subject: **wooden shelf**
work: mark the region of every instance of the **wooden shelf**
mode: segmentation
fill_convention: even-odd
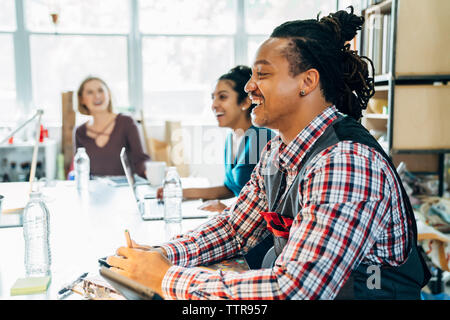
[[[415,150],[414,153],[409,153],[405,151],[399,150],[391,150],[392,154],[392,159],[396,167],[402,162],[406,164],[408,171],[416,173],[417,172],[432,172],[437,175],[439,167],[438,160],[438,155],[434,153],[428,152],[417,153]]]
[[[387,85],[379,85],[377,86],[376,84],[375,89],[376,94],[378,92],[388,92],[389,90],[389,86]]]
[[[387,120],[389,119],[389,115],[385,114],[369,113],[368,113],[363,116],[367,119],[374,119],[383,120]]]
[[[389,73],[387,74],[383,74],[375,75],[374,79],[375,83],[375,84],[380,83],[388,82],[390,79],[391,78],[391,74]]]
[[[396,56],[395,69],[396,77],[405,76],[414,76],[447,75],[450,73],[450,61],[447,54],[450,50],[450,41],[448,41],[448,31],[450,27],[450,20],[447,15],[450,11],[450,1],[446,0],[413,1],[403,0],[399,0],[398,5],[397,32],[395,52]],[[417,26],[428,26],[424,29]]]
[[[393,129],[393,144],[390,148],[401,150],[446,150],[450,149],[450,127],[449,123],[450,115],[450,108],[448,108],[448,97],[450,97],[450,86],[446,85],[439,86],[427,85],[395,85]]]

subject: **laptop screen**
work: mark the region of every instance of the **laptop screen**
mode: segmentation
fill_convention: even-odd
[[[128,182],[133,191],[134,196],[138,199],[135,188],[136,188],[135,181],[128,158],[126,154],[126,148],[122,147],[120,154],[120,157],[123,168]]]

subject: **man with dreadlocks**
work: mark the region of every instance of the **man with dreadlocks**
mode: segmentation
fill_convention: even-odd
[[[419,299],[421,287],[429,280],[429,273],[417,248],[417,231],[411,206],[392,162],[372,136],[358,122],[374,90],[373,78],[369,75],[369,65],[373,69],[371,61],[350,50],[347,44],[361,28],[364,18],[354,15],[351,7],[349,12],[342,10],[320,19],[291,21],[278,26],[258,50],[246,90],[255,106],[252,112],[252,124],[279,130],[279,135],[268,143],[246,186],[241,191],[235,204],[201,226],[159,247],[147,251],[119,247],[117,257],[109,257],[108,261],[116,271],[150,287],[167,299]],[[219,261],[243,253],[255,269],[242,273],[206,270],[197,266]]]

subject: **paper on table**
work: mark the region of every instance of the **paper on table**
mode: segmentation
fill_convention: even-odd
[[[44,277],[35,277],[21,278],[17,279],[11,289],[11,295],[24,295],[38,293],[46,291],[50,282],[51,276],[46,276]]]

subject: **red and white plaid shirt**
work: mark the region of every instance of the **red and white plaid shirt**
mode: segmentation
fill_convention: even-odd
[[[364,145],[348,141],[342,141],[322,151],[309,164],[299,185],[299,200],[301,209],[293,221],[287,243],[272,269],[252,270],[240,273],[229,271],[213,271],[198,267],[246,252],[264,238],[269,232],[265,221],[259,212],[269,211],[262,172],[266,166],[270,150],[278,148],[278,163],[288,172],[287,183],[291,183],[299,171],[298,166],[309,147],[313,145],[337,116],[337,110],[333,105],[320,114],[286,146],[278,136],[268,143],[248,182],[233,205],[214,218],[163,246],[174,265],[170,267],[163,280],[162,289],[166,299],[333,299],[337,294],[351,273],[360,263],[397,266],[405,260],[406,256],[408,223],[399,185],[387,162],[377,151]]]

